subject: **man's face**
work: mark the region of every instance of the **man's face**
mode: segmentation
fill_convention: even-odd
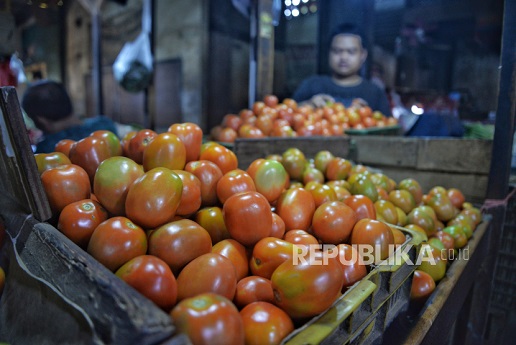
[[[347,34],[339,34],[333,38],[329,55],[329,64],[334,74],[340,77],[349,77],[358,74],[361,67],[367,56],[367,51],[363,49],[360,37],[355,35]]]

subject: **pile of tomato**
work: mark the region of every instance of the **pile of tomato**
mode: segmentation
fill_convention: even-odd
[[[352,257],[357,257],[356,245],[376,245],[379,261],[388,258],[390,246],[403,244],[406,239],[404,233],[392,225],[410,228],[433,238],[427,242],[438,250],[442,248],[462,248],[481,218],[479,211],[466,201],[459,190],[435,187],[425,195],[415,179],[406,179],[397,183],[383,174],[323,150],[310,160],[297,148],[253,161],[246,170],[238,169],[238,159],[232,151],[216,142],[202,142],[203,131],[192,122],[171,125],[167,132],[159,134],[148,129],[130,133],[120,140],[110,131],[98,131],[77,142],[65,140],[57,144],[55,153],[34,155],[42,182],[54,215],[53,221],[58,229],[119,277],[171,315],[178,332],[186,333],[193,344],[278,344],[298,326],[329,308],[346,290],[367,275],[371,267],[358,260],[349,263]],[[419,267],[437,281],[445,275],[440,269]],[[429,291],[413,287],[413,296],[423,298]]]
[[[237,114],[226,114],[220,125],[214,127],[211,131],[211,136],[215,141],[232,143],[237,138],[291,137],[304,136],[339,136],[344,135],[346,129],[361,129],[397,125],[397,119],[393,117],[387,117],[379,111],[374,111],[358,99],[353,102],[348,108],[338,101],[315,109],[312,105],[298,105],[296,101],[290,98],[286,98],[280,103],[276,95],[266,95],[263,100],[254,102],[251,109],[243,109]]]

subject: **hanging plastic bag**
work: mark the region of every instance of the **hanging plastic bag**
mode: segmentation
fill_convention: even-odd
[[[143,4],[142,23],[142,31],[134,41],[125,43],[122,49],[116,59],[113,65],[113,71],[115,79],[124,89],[130,92],[140,92],[149,86],[152,80],[153,68],[153,57],[149,38],[151,25],[150,4],[149,0],[144,0]]]

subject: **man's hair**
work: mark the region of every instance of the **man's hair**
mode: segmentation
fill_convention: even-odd
[[[70,98],[63,84],[55,81],[43,80],[34,83],[28,87],[24,94],[21,104],[27,115],[37,122],[37,117],[42,117],[52,121],[57,121],[71,116],[73,112],[73,106]]]
[[[334,38],[334,37],[341,34],[345,34],[358,36],[361,40],[362,47],[367,50],[367,44],[366,37],[363,31],[362,31],[358,25],[351,23],[343,23],[339,25],[331,32],[330,37],[329,44],[330,48]]]

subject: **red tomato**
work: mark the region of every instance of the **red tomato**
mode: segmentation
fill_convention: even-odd
[[[187,163],[184,170],[193,174],[200,180],[201,184],[201,197],[203,206],[212,206],[217,204],[218,200],[216,187],[218,182],[223,175],[221,169],[214,163],[210,161],[204,160],[200,160],[198,161],[194,161]]]
[[[371,255],[374,255],[374,262],[377,263],[381,260],[386,259],[394,248],[394,236],[389,226],[382,222],[376,220],[364,218],[358,221],[355,225],[352,231],[351,240],[351,245],[367,245],[372,247]]]
[[[286,232],[283,239],[286,241],[296,245],[302,247],[308,248],[313,245],[317,246],[319,243],[317,239],[312,235],[305,230],[297,229],[293,229]]]
[[[150,129],[142,129],[137,132],[129,141],[127,145],[127,151],[126,155],[137,163],[142,165],[143,161],[143,157],[144,151],[147,147],[153,140],[153,139],[159,135],[154,131]]]
[[[312,220],[312,229],[314,236],[324,243],[336,245],[347,241],[355,224],[358,220],[356,212],[344,203],[339,201],[329,201],[324,203],[315,210]]]
[[[245,344],[250,345],[273,345],[280,344],[285,337],[294,330],[294,325],[292,319],[281,309],[270,303],[261,301],[249,304],[240,311],[243,320],[245,335]]]
[[[270,235],[272,228],[272,212],[268,201],[258,192],[249,191],[235,194],[227,199],[223,206],[223,215],[226,226],[232,238],[246,246],[251,246],[255,244],[260,240]]]
[[[177,282],[175,277],[168,265],[162,260],[157,257],[150,255],[141,255],[130,260],[122,266],[116,271],[116,275],[143,295],[148,298],[164,311],[169,312],[175,306],[177,298]]]
[[[221,255],[231,260],[236,270],[237,277],[237,281],[247,276],[249,272],[249,262],[246,249],[244,246],[235,240],[231,239],[225,239],[215,244],[212,248],[212,253],[216,253]]]
[[[201,144],[202,146],[203,131],[197,124],[189,122],[179,123],[173,124],[168,128],[168,132],[175,134],[183,143],[185,147],[186,151],[186,162],[194,161],[199,159]]]
[[[327,180],[346,180],[349,175],[351,171],[352,165],[350,161],[346,159],[339,157],[334,157],[328,161],[326,166],[325,175]]]
[[[357,194],[355,195],[351,195],[343,201],[344,203],[355,211],[357,215],[357,220],[366,218],[371,219],[376,219],[376,210],[373,201],[368,197],[364,195]]]
[[[271,107],[275,107],[278,105],[279,101],[277,96],[270,94],[266,95],[265,94],[263,101],[266,106]]]
[[[178,298],[180,301],[203,293],[213,292],[232,300],[236,291],[237,278],[235,268],[231,260],[217,253],[207,253],[196,258],[189,263],[182,269],[177,278],[178,286]]]
[[[145,228],[154,228],[162,225],[172,220],[175,215],[180,202],[183,187],[180,177],[170,169],[159,167],[149,171],[133,182],[129,188],[127,195],[125,204],[127,217],[135,222]]]
[[[296,247],[291,243],[284,240],[272,237],[265,237],[256,243],[253,248],[252,255],[249,264],[252,274],[258,276],[270,279],[275,269],[286,260],[291,260],[295,252],[295,251],[299,252],[297,247]]]
[[[206,207],[199,210],[195,215],[194,220],[205,229],[207,230],[211,238],[212,244],[214,244],[231,237],[227,228],[224,221],[222,209],[216,205],[212,207]]]
[[[146,254],[147,250],[147,236],[143,230],[129,219],[124,217],[114,217],[108,219],[97,226],[90,239],[87,250],[89,254],[110,270],[114,272],[124,264],[135,257]]]
[[[86,248],[91,236],[98,225],[108,219],[108,213],[101,204],[90,199],[79,200],[65,206],[59,216],[57,228],[73,242],[83,248]]]
[[[343,286],[342,292],[345,292],[345,290],[353,285],[367,275],[367,267],[361,260],[360,254],[356,248],[350,245],[346,244],[339,244],[337,247],[338,253],[338,257],[339,261],[343,268],[344,281]]]
[[[186,334],[193,345],[206,345],[210,344],[231,345],[240,345],[244,344],[245,338],[242,318],[234,304],[226,298],[217,294],[211,293],[205,293],[183,300],[174,307],[170,314],[179,334]]]
[[[143,166],[145,171],[148,171],[154,168],[163,167],[170,169],[170,170],[183,169],[186,163],[186,150],[182,141],[174,134],[166,132],[158,135],[149,143],[143,152]]]
[[[253,180],[249,174],[243,170],[239,169],[235,169],[228,172],[223,175],[219,180],[217,184],[217,196],[220,202],[224,204],[227,199],[234,194],[242,192],[252,191],[256,191],[255,184]]]
[[[275,202],[285,189],[289,181],[289,177],[287,172],[281,163],[275,160],[267,159],[257,159],[251,163],[247,170],[247,171],[253,180],[257,191],[263,195],[270,203]]]
[[[223,174],[238,168],[238,160],[235,154],[229,149],[219,144],[215,144],[208,147],[203,150],[200,155],[199,160],[207,160],[212,162],[216,164],[220,169]]]
[[[226,128],[222,128],[214,138],[216,140],[222,142],[229,143],[233,143],[238,136],[238,134],[234,129],[227,127]]]
[[[435,237],[437,237],[441,242],[445,248],[447,253],[446,257],[447,257],[448,260],[454,254],[453,251],[455,248],[454,240],[453,236],[446,232],[442,231],[438,231],[435,233]]]
[[[123,152],[122,146],[120,141],[117,135],[114,133],[108,130],[99,130],[95,131],[90,134],[91,136],[103,139],[107,142],[109,148],[110,154],[110,156],[121,156]]]
[[[42,173],[41,178],[42,184],[49,202],[51,208],[54,214],[58,214],[67,205],[73,202],[90,198],[91,192],[91,186],[88,174],[84,169],[77,165],[73,164],[68,164],[49,169]]]
[[[68,157],[71,146],[75,143],[75,140],[67,139],[63,139],[59,141],[58,141],[55,146],[54,151],[63,153],[64,154]]]
[[[71,164],[70,159],[64,153],[60,152],[54,152],[52,153],[39,153],[34,155],[38,171],[40,175],[46,170],[62,165]]]
[[[297,229],[306,230],[310,227],[315,209],[315,202],[311,193],[303,188],[295,188],[293,189],[289,189],[283,192],[278,199],[276,206],[276,213],[284,220],[286,231]]]
[[[254,302],[261,301],[273,303],[274,299],[272,284],[270,280],[259,276],[248,276],[238,281],[236,289],[236,293],[234,298],[234,302],[237,307],[241,309],[247,305]]]
[[[280,216],[273,212],[272,214],[273,218],[272,228],[271,232],[270,237],[274,237],[282,239],[285,234],[285,224],[283,220],[282,220]]]
[[[227,114],[223,116],[222,123],[221,122],[222,127],[227,127],[231,128],[236,131],[239,129],[243,122],[243,121],[238,115],[234,114]]]
[[[180,216],[189,216],[193,214],[199,210],[201,206],[202,199],[201,198],[201,181],[193,174],[184,170],[172,170],[181,178],[182,184],[182,190],[180,202],[178,207],[175,213]]]
[[[190,262],[194,259],[204,254],[211,252],[212,248],[211,239],[207,231],[198,224],[191,220],[187,219],[181,219],[166,224],[156,229],[150,234],[149,239],[148,253],[156,256],[165,261],[176,275]]]
[[[88,174],[91,184],[93,184],[95,173],[100,163],[111,156],[109,147],[106,140],[90,136],[78,141],[72,145],[69,154],[70,161],[74,164],[81,166]]]
[[[96,197],[99,201],[112,215],[119,216],[125,216],[125,204],[129,188],[135,180],[141,177],[144,173],[143,168],[132,160],[126,157],[116,156],[107,159],[100,163],[95,175],[93,187],[93,191]]]
[[[138,132],[136,131],[130,131],[124,135],[121,140],[121,144],[123,153],[124,156],[129,157],[129,143],[132,138],[135,137]]]
[[[281,264],[274,272],[271,279],[275,300],[275,304],[286,312],[291,318],[305,318],[312,317],[321,313],[331,306],[336,299],[340,296],[343,283],[342,265],[339,263],[337,258],[329,256],[326,253],[318,252],[313,255],[304,256],[305,260],[299,260],[299,262],[294,262],[297,260],[288,260]]]
[[[258,116],[256,120],[255,126],[259,129],[260,129],[264,136],[269,136],[273,128],[273,118],[271,115],[267,114],[263,114],[259,116]]]
[[[416,270],[414,273],[411,286],[410,299],[417,302],[422,302],[426,301],[433,292],[436,286],[435,282],[429,274],[420,270]]]

